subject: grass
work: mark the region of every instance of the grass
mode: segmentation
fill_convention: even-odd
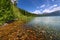
[[[18,20],[22,20],[27,21],[31,19],[32,18],[34,17],[31,16],[26,16],[22,14],[24,12],[20,12],[20,8],[19,10],[16,6],[13,5],[13,11],[16,18],[18,18]],[[27,14],[28,14],[28,13],[27,12]]]

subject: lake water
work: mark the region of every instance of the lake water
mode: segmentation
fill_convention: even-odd
[[[29,22],[28,23],[29,26],[35,27],[39,29],[42,27],[45,28],[49,28],[56,29],[60,31],[60,16],[47,16],[49,17],[45,16],[47,17],[36,17],[34,18]]]

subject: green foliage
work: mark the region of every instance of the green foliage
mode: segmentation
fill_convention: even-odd
[[[33,16],[31,17],[37,16],[37,15],[24,10],[19,8],[19,10],[23,15],[28,16]]]
[[[13,20],[14,19],[13,10],[11,5],[11,1],[9,0],[0,0],[0,25],[10,20]]]
[[[31,18],[33,15],[34,17],[34,15],[26,11],[16,7],[16,5],[13,5],[11,2],[11,0],[0,0],[0,25],[4,24],[5,22],[17,19],[26,21],[27,20]],[[28,16],[30,17],[27,17]]]
[[[25,22],[29,21],[34,17],[26,15],[28,14],[27,12],[25,16],[24,14],[23,14],[25,10],[23,10],[19,8],[18,8],[14,5],[12,5],[13,7],[14,16],[20,21],[20,20]],[[27,18],[27,16],[28,16],[28,17]]]

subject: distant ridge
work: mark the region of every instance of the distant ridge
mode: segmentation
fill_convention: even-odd
[[[60,10],[58,11],[57,11],[49,13],[37,14],[37,16],[60,16]]]
[[[45,16],[60,16],[60,10],[58,11],[57,11],[49,13],[44,13]]]

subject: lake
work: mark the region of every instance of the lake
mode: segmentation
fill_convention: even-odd
[[[38,29],[43,28],[47,28],[45,29],[49,28],[47,29],[52,29],[60,31],[60,16],[47,16],[43,17],[37,17],[33,18],[30,22],[27,23],[29,27],[30,26],[34,27]]]

